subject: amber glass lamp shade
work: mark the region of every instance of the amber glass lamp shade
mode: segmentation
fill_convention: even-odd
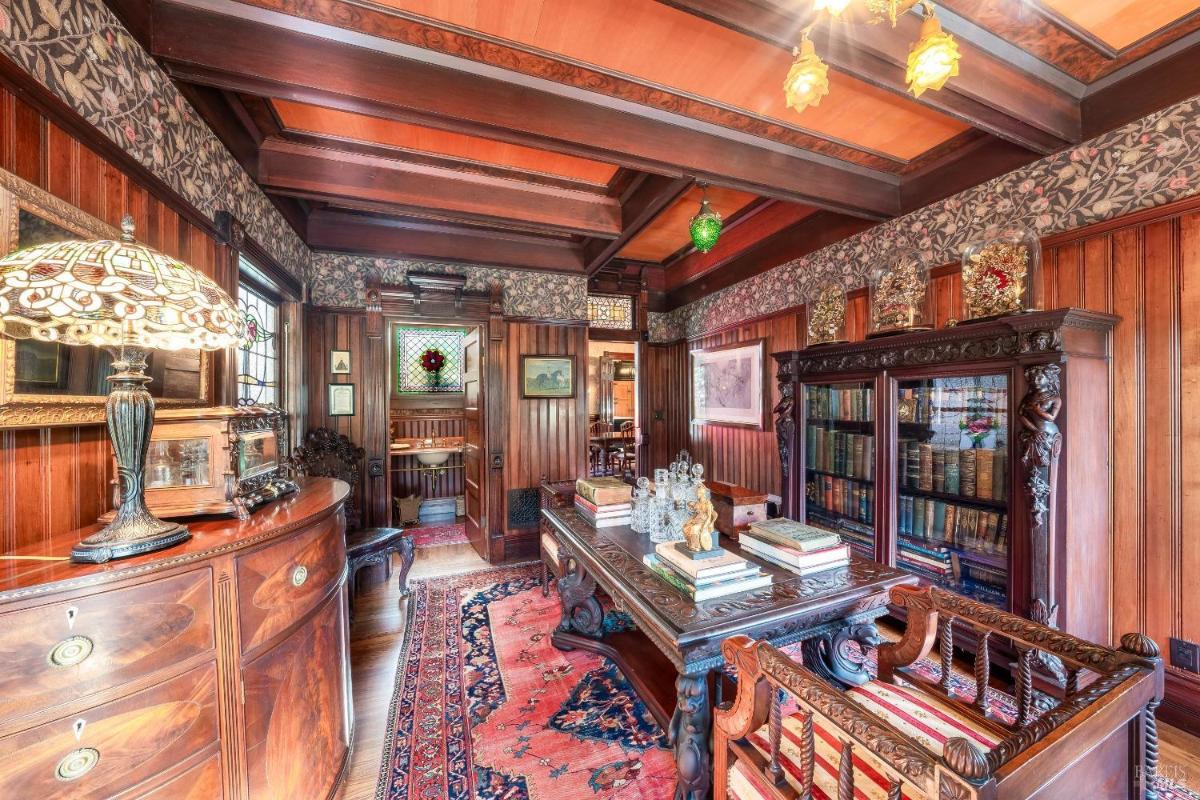
[[[884,264],[873,269],[869,274],[868,287],[870,314],[868,335],[875,336],[918,330],[928,330],[931,326],[928,301],[929,265],[920,252],[911,248],[901,248]]]
[[[815,345],[846,342],[846,322],[847,294],[844,286],[838,283],[830,283],[823,286],[815,299],[808,304],[808,322],[807,327],[808,345]]]
[[[70,345],[94,345],[112,349],[115,355],[105,413],[120,481],[121,503],[111,524],[74,546],[71,560],[93,563],[142,554],[190,539],[185,526],[153,517],[144,503],[144,471],[155,405],[145,386],[151,379],[145,373],[147,349],[223,349],[240,343],[244,336],[244,322],[234,300],[214,282],[186,264],[135,242],[131,217],[125,217],[121,240],[51,242],[16,252],[0,260],[0,329],[5,335]]]
[[[1014,225],[991,232],[985,238],[965,246],[962,255],[962,293],[964,321],[985,319],[1042,308],[1041,251],[1040,242],[1035,232],[1025,226]]]

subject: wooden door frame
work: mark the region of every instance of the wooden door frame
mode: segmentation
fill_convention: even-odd
[[[503,367],[505,328],[500,287],[495,286],[486,292],[466,290],[464,276],[446,275],[427,275],[411,273],[404,284],[368,284],[366,291],[367,338],[382,340],[394,324],[435,324],[480,328],[482,457],[485,461],[480,472],[482,509],[481,528],[485,534],[484,541],[472,543],[483,558],[495,564],[504,558],[503,490],[505,387],[506,378]],[[388,478],[384,495],[389,515],[392,503],[392,486]],[[388,386],[383,406],[390,410],[390,390]],[[388,420],[384,420],[385,439]]]

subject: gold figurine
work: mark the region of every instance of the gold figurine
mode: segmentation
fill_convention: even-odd
[[[712,550],[716,545],[715,529],[714,524],[717,518],[717,514],[711,502],[711,493],[702,482],[697,489],[697,500],[689,503],[688,508],[693,512],[691,517],[683,523],[683,532],[688,549],[693,552],[704,552]]]

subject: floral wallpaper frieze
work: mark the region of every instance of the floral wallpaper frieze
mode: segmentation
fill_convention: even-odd
[[[557,320],[587,319],[587,280],[585,276],[421,261],[377,258],[314,252],[310,274],[310,301],[316,305],[362,307],[365,303],[365,286],[370,281],[388,284],[402,284],[408,271],[432,273],[466,275],[468,290],[484,291],[497,284],[502,287],[503,307],[505,315]]]
[[[849,289],[865,286],[867,272],[901,245],[919,248],[934,265],[958,261],[963,246],[1002,226],[1020,222],[1044,236],[1172,202],[1200,191],[1200,97],[1193,97],[1082,144],[1047,157],[1032,164],[802,257],[781,265],[673,311],[650,314],[651,341],[673,341],[805,303],[826,283],[837,280]]]
[[[296,277],[304,280],[311,252],[143,48],[131,36],[101,0],[0,0],[0,50],[210,219],[222,208],[241,221],[251,236]]]

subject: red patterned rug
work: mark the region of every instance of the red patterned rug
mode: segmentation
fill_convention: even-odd
[[[630,800],[663,800],[673,794],[674,763],[661,731],[622,674],[608,661],[591,653],[557,651],[548,641],[560,614],[556,595],[542,596],[537,565],[523,565],[413,582],[410,614],[389,717],[392,721],[376,796],[380,800],[470,800],[554,800],[569,798],[619,798]]]
[[[552,647],[549,636],[560,618],[557,596],[542,597],[538,564],[528,564],[413,582],[409,616],[389,714],[391,722],[376,794],[377,800],[564,800],[568,798],[620,798],[630,800],[664,800],[673,795],[674,765],[661,731],[619,670],[608,660],[580,651],[564,653]],[[1200,796],[1168,778],[1190,778],[1173,774],[1165,764],[1158,779],[1159,800],[1200,800]],[[989,695],[991,710],[1002,717],[1015,718],[1013,698],[994,690]],[[929,680],[938,680],[940,667],[926,659],[913,666]],[[952,689],[963,697],[973,696],[973,682],[955,674]],[[873,651],[867,661],[874,668]]]
[[[465,525],[461,523],[447,524],[413,528],[406,531],[417,548],[428,548],[467,543],[468,539],[465,532]]]

